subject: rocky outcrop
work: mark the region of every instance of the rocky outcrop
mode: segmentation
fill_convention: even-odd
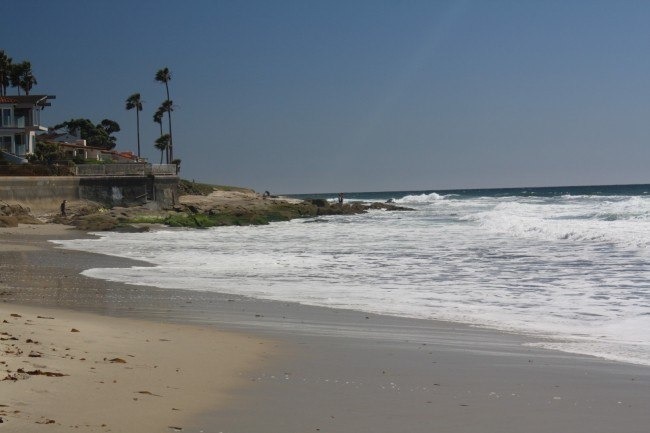
[[[16,227],[20,224],[41,224],[42,222],[30,214],[30,208],[17,204],[11,204],[0,201],[0,227]]]
[[[351,202],[343,204],[331,203],[324,199],[312,199],[302,200],[283,197],[264,196],[251,191],[215,191],[211,194],[198,196],[194,195],[179,197],[179,204],[175,207],[176,211],[193,215],[206,215],[216,225],[240,225],[265,224],[269,222],[329,215],[348,215],[364,213],[371,209],[381,209],[393,211],[407,211],[411,209],[387,203],[375,203]]]
[[[350,202],[341,204],[337,203],[331,203],[323,199],[307,199],[306,201],[316,206],[317,208],[317,215],[345,215],[365,213],[369,210],[374,209],[380,209],[392,211],[411,211],[414,209],[398,206],[393,204],[376,202],[370,204],[362,202]]]
[[[106,208],[100,203],[84,200],[69,200],[67,204],[67,216],[61,216],[57,211],[40,217],[44,220],[71,225],[83,231],[146,231],[153,225],[163,224],[168,226],[202,228],[232,225],[257,225],[271,222],[331,215],[348,215],[364,213],[372,209],[382,209],[392,211],[407,211],[411,209],[388,203],[374,203],[350,202],[342,204],[329,202],[323,199],[313,199],[303,200],[257,194],[252,190],[229,188],[200,194],[180,196],[172,210],[161,210],[144,205],[140,206]],[[0,208],[0,225],[16,225],[20,223],[28,223],[41,222],[29,213],[29,209],[21,206],[3,204]]]
[[[179,196],[178,205],[173,209],[178,212],[187,213],[191,215],[205,215],[212,221],[213,225],[240,225],[263,224],[275,221],[284,221],[296,218],[312,217],[317,216],[317,208],[309,202],[294,199],[277,197],[266,197],[249,190],[233,190],[227,191],[219,190],[204,196],[200,195]]]

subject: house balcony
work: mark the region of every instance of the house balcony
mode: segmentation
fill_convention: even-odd
[[[25,125],[25,122],[19,122],[0,123],[0,129],[4,132],[18,133],[28,131],[48,131],[48,128],[40,125],[36,125],[30,124]]]

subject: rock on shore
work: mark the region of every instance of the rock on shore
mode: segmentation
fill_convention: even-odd
[[[30,214],[30,208],[17,203],[12,204],[0,201],[0,227],[16,227],[20,224],[39,224],[42,222]]]

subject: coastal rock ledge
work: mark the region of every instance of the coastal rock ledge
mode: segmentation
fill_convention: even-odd
[[[361,214],[371,210],[404,211],[414,210],[389,203],[374,203],[352,202],[342,204],[329,202],[323,199],[309,199],[303,200],[294,198],[263,195],[248,189],[232,187],[212,187],[204,191],[183,191],[186,195],[180,195],[172,209],[165,210],[155,209],[147,205],[139,206],[105,208],[101,204],[83,200],[68,200],[66,216],[59,215],[58,210],[36,215],[30,214],[29,209],[19,204],[5,204],[0,210],[0,225],[5,224],[14,226],[20,223],[37,223],[50,222],[66,224],[85,231],[147,231],[153,226],[164,225],[174,227],[207,228],[216,226],[245,225],[257,225],[300,218],[312,218],[320,216]]]
[[[249,190],[227,191],[216,190],[204,196],[196,195],[188,195],[179,197],[179,204],[173,209],[182,214],[197,216],[201,215],[209,218],[217,225],[238,225],[265,224],[275,221],[284,221],[297,218],[310,218],[328,215],[347,215],[365,213],[372,209],[381,209],[391,211],[408,211],[413,209],[398,206],[388,203],[372,203],[352,202],[343,204],[331,203],[323,199],[307,199],[303,200],[285,197],[269,196],[264,196]]]

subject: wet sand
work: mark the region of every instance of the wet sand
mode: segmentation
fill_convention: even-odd
[[[0,233],[0,245],[13,244],[23,249],[18,253],[7,252],[0,246],[2,300],[17,305],[32,305],[159,322],[207,326],[273,341],[273,350],[265,353],[243,377],[243,381],[228,391],[228,404],[212,404],[187,421],[182,431],[238,433],[265,432],[517,432],[647,432],[650,424],[650,368],[529,347],[530,338],[450,323],[371,315],[354,311],[311,307],[290,303],[255,300],[238,296],[132,286],[90,279],[78,274],[82,269],[100,266],[130,266],[134,262],[112,257],[58,249],[43,242],[48,237],[79,236],[78,232],[35,234],[22,227],[23,233]]]

